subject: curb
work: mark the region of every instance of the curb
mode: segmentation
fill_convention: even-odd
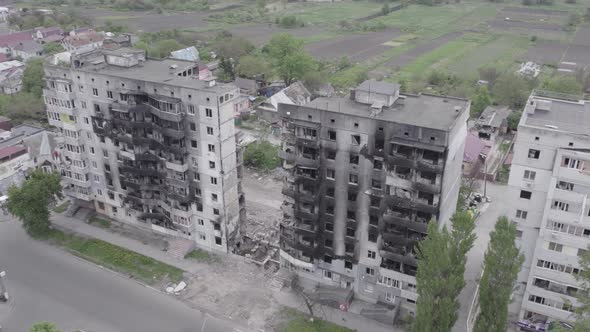
[[[77,254],[72,250],[45,242],[48,245],[62,251],[66,252],[78,260],[95,266],[103,270],[111,273],[120,278],[132,281],[141,286],[166,296],[171,297],[168,293],[164,291],[147,284],[142,281],[119,272],[112,269],[96,263]],[[243,323],[219,314],[209,309],[206,309],[198,306],[193,303],[178,297],[172,296],[176,300],[184,304],[189,309],[197,311],[204,315],[208,315],[216,319],[230,321],[230,322],[242,325]],[[86,234],[77,232],[64,226],[53,223],[53,226],[62,230],[86,237],[92,237]],[[94,237],[93,238],[101,240],[101,239]],[[240,328],[244,328],[241,325]],[[190,273],[192,272],[184,271]],[[104,241],[109,243],[108,241]]]

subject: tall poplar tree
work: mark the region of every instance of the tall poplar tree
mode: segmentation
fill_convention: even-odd
[[[524,260],[524,256],[519,250],[515,243],[516,235],[516,226],[508,221],[507,217],[503,216],[498,219],[494,230],[490,235],[490,242],[484,258],[484,270],[480,285],[479,306],[480,310],[475,323],[475,332],[503,332],[507,330],[508,308],[510,299],[517,277],[519,271]]]
[[[458,296],[465,284],[464,275],[467,252],[471,249],[475,240],[473,221],[467,212],[456,212],[451,219],[452,231],[448,231],[446,227],[439,228],[437,222],[431,222],[428,227],[427,237],[417,245],[418,261],[418,266],[416,278],[418,295],[417,312],[413,327],[415,332],[450,332],[458,317],[457,313],[459,306]]]

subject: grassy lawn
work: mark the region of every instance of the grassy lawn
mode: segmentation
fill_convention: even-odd
[[[70,201],[67,201],[53,208],[53,212],[57,213],[61,213],[65,212],[70,205]]]
[[[324,2],[326,3],[303,2],[288,3],[285,7],[271,14],[273,18],[291,15],[295,16],[307,24],[336,27],[340,21],[350,21],[365,17],[380,11],[383,4],[375,1],[343,1],[338,3]]]
[[[89,224],[99,227],[104,228],[110,228],[111,224],[111,221],[105,218],[96,216],[92,216],[88,221]]]
[[[195,249],[187,254],[184,258],[198,261],[203,262],[213,262],[218,261],[218,257],[214,254],[212,254],[206,251],[198,249]]]
[[[308,316],[301,313],[292,309],[284,309],[282,313],[285,316],[289,317],[287,322],[285,323],[276,330],[279,332],[353,332],[355,331],[323,320],[317,319],[313,322],[310,322]]]
[[[166,277],[173,282],[178,282],[182,280],[183,276],[183,271],[177,268],[121,247],[96,239],[91,239],[76,235],[63,232],[55,229],[46,239],[51,243],[63,247],[72,253],[96,264],[101,265],[124,274],[131,276],[148,284],[154,284],[162,280]]]
[[[495,17],[498,11],[503,5],[484,2],[477,2],[462,2],[458,4],[452,4],[437,6],[433,6],[411,5],[402,10],[391,13],[389,15],[371,20],[381,22],[388,26],[396,27],[404,31],[413,33],[423,38],[434,38],[445,34],[449,32],[461,30],[478,25],[488,19]]]
[[[524,56],[528,48],[533,45],[529,38],[525,36],[507,35],[497,35],[477,47],[464,53],[452,63],[448,67],[449,70],[463,75],[470,76],[477,74],[477,69],[482,66],[493,66],[504,70],[509,68]]]

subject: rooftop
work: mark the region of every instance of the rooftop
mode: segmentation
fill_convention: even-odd
[[[482,113],[476,122],[476,125],[483,126],[489,126],[495,128],[501,127],[503,122],[507,119],[511,112],[510,108],[507,106],[487,106]]]
[[[328,111],[362,117],[373,118],[379,120],[408,124],[421,127],[447,131],[452,127],[457,117],[468,109],[470,104],[468,100],[459,98],[438,96],[427,94],[421,94],[419,95],[403,95],[390,107],[383,107],[382,111],[378,113],[373,112],[370,105],[358,103],[348,98],[328,98],[324,97],[316,99],[304,106],[308,108],[314,108]]]
[[[533,93],[528,101],[520,124],[533,127],[538,127],[577,134],[586,135],[590,135],[590,101],[586,100],[575,101],[567,96],[542,96],[537,93]]]
[[[387,95],[392,95],[400,89],[401,85],[393,83],[386,82],[373,80],[366,80],[355,89],[358,91],[369,92]]]
[[[164,59],[148,59],[145,61],[140,61],[140,65],[135,65],[128,67],[111,65],[105,61],[104,54],[119,56],[124,58],[131,57],[131,54],[136,53],[141,51],[125,48],[120,48],[116,50],[104,50],[104,49],[87,52],[94,56],[82,67],[75,69],[83,72],[94,73],[98,73],[109,76],[162,84],[200,90],[205,90],[218,93],[228,92],[235,89],[235,85],[217,83],[210,87],[208,82],[202,80],[198,80],[196,76],[190,77],[184,77],[176,75],[180,72],[196,66],[195,62],[168,58]],[[54,66],[63,66],[59,64],[65,57],[61,54],[66,54],[67,52],[55,54],[61,61],[49,60],[54,62]]]

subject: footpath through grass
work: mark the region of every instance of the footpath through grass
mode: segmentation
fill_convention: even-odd
[[[49,242],[64,248],[75,255],[118,272],[131,276],[148,284],[155,284],[166,278],[176,283],[182,280],[183,276],[183,270],[121,247],[109,243],[101,240],[88,238],[73,234],[63,232],[59,230],[54,230],[44,238]]]

